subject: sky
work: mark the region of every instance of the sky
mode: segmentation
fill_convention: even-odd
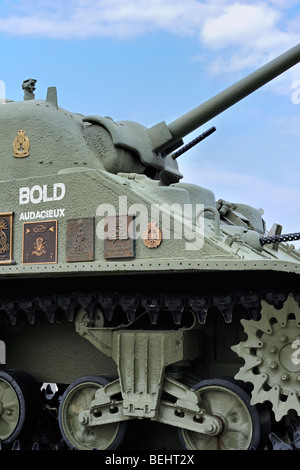
[[[89,115],[111,116],[115,121],[131,120],[150,127],[162,121],[171,122],[300,42],[300,3],[293,0],[246,1],[210,0],[44,0],[0,0],[0,96],[16,101],[23,100],[22,81],[29,78],[37,79],[35,99],[45,99],[48,87],[57,86],[59,106],[73,112]],[[268,230],[274,222],[283,225],[283,233],[300,232],[300,64],[291,69],[184,138],[185,144],[212,126],[217,128],[216,132],[177,159],[183,180],[213,190],[216,199],[247,204],[263,211]]]

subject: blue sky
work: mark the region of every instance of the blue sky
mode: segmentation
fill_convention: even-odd
[[[74,112],[111,116],[115,120],[132,120],[149,127],[163,120],[169,123],[281,53],[300,42],[300,3],[292,0],[257,1],[197,0],[89,0],[56,1],[25,0],[0,0],[0,39],[1,55],[0,80],[5,84],[6,98],[16,101],[23,99],[22,82],[28,78],[37,78],[36,99],[45,99],[48,86],[57,86],[59,106]],[[274,221],[283,225],[283,233],[300,232],[300,149],[299,144],[300,108],[300,64],[218,116],[184,139],[186,143],[214,124],[218,131],[177,159],[185,181],[211,189],[217,197],[232,202],[239,202],[263,209],[268,229]]]

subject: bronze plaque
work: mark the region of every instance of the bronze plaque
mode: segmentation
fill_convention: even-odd
[[[135,240],[134,217],[133,215],[118,215],[115,217],[109,217],[105,218],[104,228],[106,237],[104,240],[104,258],[127,258],[135,256]]]
[[[146,231],[144,234],[143,238],[143,242],[146,247],[150,248],[154,248],[158,247],[161,243],[162,239],[162,234],[161,230],[156,222],[150,222]]]
[[[83,261],[94,261],[94,217],[89,218],[85,218],[69,219],[67,222],[67,233],[66,256],[66,262]]]
[[[12,259],[12,228],[13,212],[5,212],[0,214],[0,264],[14,264],[14,261]]]
[[[50,220],[52,221],[34,222],[28,222],[23,224],[23,264],[40,264],[57,263],[57,220]]]

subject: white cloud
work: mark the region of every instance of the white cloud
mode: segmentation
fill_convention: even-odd
[[[62,3],[55,0],[51,3],[37,0],[29,2],[13,2],[20,4],[20,10],[21,14],[17,16],[15,7],[10,9],[14,14],[0,18],[0,31],[8,34],[62,38],[115,37],[124,39],[138,36],[147,32],[161,29],[181,34],[192,34],[199,28],[206,5],[196,0],[186,0],[184,3],[180,0],[90,0],[86,1],[78,0],[64,2],[62,7]]]
[[[226,5],[223,12],[217,16],[207,19],[201,32],[201,36],[204,43],[210,47],[218,49],[237,44],[237,40],[241,44],[247,44],[255,38],[256,41],[263,36],[268,36],[270,32],[272,33],[279,18],[279,13],[275,10],[264,5],[251,5],[235,3],[231,5]]]
[[[268,35],[279,31],[276,24],[280,18],[279,10],[269,5],[264,1],[258,2],[253,5],[225,0],[184,0],[122,0],[78,0],[68,1],[20,0],[9,2],[8,13],[1,18],[0,30],[14,35],[23,34],[54,37],[99,36],[106,34],[113,36],[127,36],[138,35],[145,31],[162,28],[174,33],[199,34],[204,42],[209,47],[222,48],[229,44],[235,44]]]
[[[209,70],[212,75],[217,75],[260,66],[299,42],[299,23],[295,24],[294,20],[286,20],[285,13],[285,8],[279,9],[281,2],[269,2],[276,4],[276,8],[266,2],[258,2],[251,4],[235,2],[224,6],[222,11],[213,17],[207,19],[201,31],[201,38],[206,47],[223,54],[217,54],[217,57],[210,62]],[[230,55],[225,51],[230,48]],[[232,54],[232,50],[237,51]]]
[[[63,2],[56,0],[14,0],[5,2],[0,14],[0,32],[8,35],[65,39],[78,39],[109,37],[124,40],[159,31],[166,31],[174,35],[193,36],[199,43],[203,53],[209,55],[209,69],[212,74],[222,74],[257,67],[297,43],[300,37],[299,16],[299,7],[294,0],[264,0],[253,2],[246,0],[235,1],[223,0],[67,0]]]

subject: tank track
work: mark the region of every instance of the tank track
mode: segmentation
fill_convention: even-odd
[[[177,294],[169,293],[158,295],[147,293],[143,294],[125,293],[119,292],[109,293],[93,291],[60,295],[38,296],[31,298],[20,297],[13,300],[4,298],[0,302],[0,322],[8,320],[11,325],[15,326],[19,322],[33,325],[45,318],[51,323],[59,322],[65,314],[68,321],[73,322],[77,310],[82,306],[86,311],[89,319],[92,319],[96,304],[100,306],[106,322],[111,326],[116,322],[116,311],[122,309],[128,323],[133,323],[142,310],[147,312],[151,325],[156,325],[161,311],[166,309],[171,313],[174,325],[181,326],[185,311],[193,311],[200,325],[205,325],[209,309],[214,308],[221,314],[224,323],[231,323],[233,316],[234,307],[243,307],[249,319],[257,320],[260,312],[261,300],[265,300],[279,309],[289,294],[269,291],[251,292],[233,291],[227,294],[197,295]],[[296,301],[300,303],[300,294],[294,294]]]
[[[160,319],[165,316],[166,310],[170,313],[168,320],[172,317],[174,328],[184,326],[190,317],[188,313],[193,312],[199,324],[204,326],[211,311],[218,312],[223,322],[228,324],[232,322],[235,308],[242,312],[239,316],[252,320],[260,319],[261,300],[265,300],[276,308],[281,308],[289,293],[269,290],[254,291],[232,291],[228,293],[221,292],[207,295],[168,293],[158,295],[150,292],[145,292],[140,294],[119,292],[110,293],[93,290],[66,294],[36,296],[31,298],[23,297],[13,299],[4,297],[0,302],[0,326],[9,324],[13,326],[23,324],[33,325],[46,320],[51,323],[60,322],[65,316],[69,322],[75,321],[76,312],[82,307],[86,310],[88,318],[92,320],[96,305],[100,307],[103,313],[106,326],[116,327],[125,323],[130,325],[142,317],[144,326],[146,312],[149,325],[155,325],[159,328]],[[35,441],[30,435],[30,443],[17,440],[9,445],[2,445],[0,440],[0,450],[70,450],[62,440],[58,427],[56,413],[62,393],[58,391],[52,394],[45,391],[45,419],[51,422],[50,427],[58,428],[54,430],[55,436],[53,440],[46,432]],[[288,445],[290,450],[300,450],[299,438],[300,432],[300,421],[293,428],[294,439],[287,444],[274,433],[270,433],[270,448],[281,450]],[[300,293],[293,293],[295,300],[300,304]],[[43,430],[48,427],[43,424]]]

